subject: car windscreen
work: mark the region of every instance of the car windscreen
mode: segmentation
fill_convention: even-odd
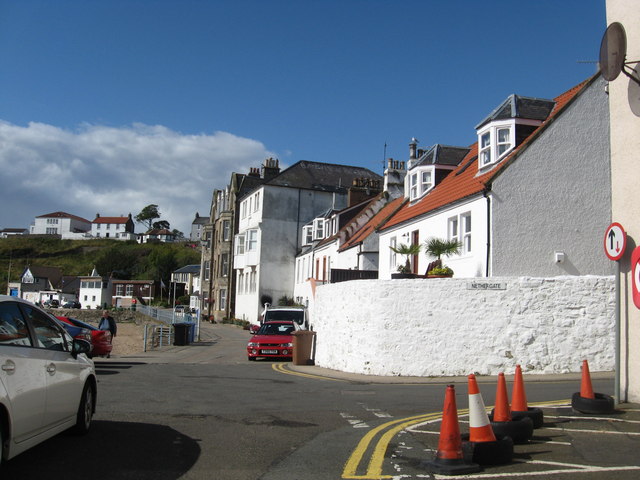
[[[287,335],[291,334],[294,330],[294,326],[290,324],[278,324],[268,323],[261,326],[257,333],[259,335]]]
[[[268,310],[265,313],[264,321],[294,321],[301,326],[304,322],[304,312],[297,310]]]

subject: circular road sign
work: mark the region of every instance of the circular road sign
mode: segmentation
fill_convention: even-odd
[[[632,266],[632,295],[635,306],[640,309],[640,247],[636,247],[633,251],[631,256]]]
[[[612,223],[607,229],[604,236],[604,249],[607,256],[610,260],[616,261],[620,260],[624,253],[626,246],[626,233],[623,228],[619,223]]]

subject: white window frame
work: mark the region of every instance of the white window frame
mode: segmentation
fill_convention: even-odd
[[[470,253],[472,249],[472,245],[471,241],[472,237],[471,220],[471,215],[470,211],[460,215],[460,223],[462,243],[462,253]]]
[[[313,223],[313,240],[320,240],[324,239],[325,223],[325,219],[323,218],[316,218]]]
[[[410,174],[410,199],[413,200],[417,198],[418,196],[418,174],[417,172]]]
[[[459,241],[459,218],[458,215],[448,218],[448,236],[449,240],[455,241]]]
[[[390,240],[389,244],[390,248],[390,267],[392,271],[396,269],[397,267],[397,255],[391,248],[396,248],[397,244],[397,237],[394,236],[390,238]]]
[[[310,245],[313,241],[313,225],[307,225],[302,228],[302,237],[303,245]]]
[[[259,210],[260,204],[260,192],[257,192],[255,196],[254,207],[254,212],[256,212]]]
[[[511,139],[512,135],[512,128],[502,126],[496,128],[496,152],[498,159],[500,158],[510,150],[512,145]],[[508,133],[506,141],[500,141],[500,132],[507,131]]]
[[[124,291],[124,287],[122,284],[118,284],[117,286],[116,284],[116,293],[115,291],[116,296],[123,296]]]
[[[133,296],[134,290],[134,286],[131,284],[127,284],[125,290],[125,296]]]
[[[221,288],[219,291],[219,301],[218,310],[225,310],[226,308],[226,304],[227,292],[225,288]]]
[[[244,255],[245,253],[245,233],[236,235],[235,244],[235,255]]]
[[[251,229],[246,232],[246,243],[245,252],[256,252],[258,245],[258,229]]]
[[[229,263],[229,254],[227,253],[222,253],[221,256],[221,277],[227,277],[228,275]]]
[[[430,170],[422,170],[420,175],[421,185],[421,193],[423,194],[425,193],[433,187],[433,172]],[[428,175],[428,181],[425,181],[425,175]]]
[[[491,131],[489,130],[485,132],[482,132],[479,136],[479,144],[480,150],[479,152],[480,166],[483,167],[492,163],[491,138]]]

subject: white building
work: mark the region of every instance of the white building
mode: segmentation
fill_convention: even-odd
[[[91,229],[91,222],[83,218],[64,212],[54,212],[48,214],[37,216],[30,228],[30,233],[33,234],[59,235],[63,238],[82,238],[87,236]]]
[[[108,217],[104,217],[96,213],[96,217],[91,224],[91,236],[95,238],[107,238],[123,240],[136,240],[137,238],[135,234],[135,226],[130,213],[128,216]]]
[[[550,276],[563,275],[611,275],[613,268],[602,252],[603,225],[610,221],[611,195],[607,182],[609,175],[608,129],[609,119],[604,82],[595,76],[552,100],[546,100],[512,95],[476,127],[478,139],[457,167],[436,186],[423,195],[407,193],[409,201],[382,227],[380,235],[380,278],[390,278],[402,261],[389,247],[401,244],[422,244],[430,238],[457,240],[463,245],[459,254],[442,260],[460,277],[480,277],[512,275]],[[422,252],[410,260],[414,273],[425,274],[428,263],[434,260]],[[410,167],[406,176],[414,178]]]
[[[239,200],[238,234],[234,237],[234,267],[236,274],[236,295],[235,316],[256,323],[261,307],[261,302],[267,299],[276,304],[281,297],[293,298],[295,279],[295,257],[302,244],[302,227],[317,216],[319,212],[347,207],[348,188],[354,180],[363,178],[372,181],[381,181],[381,177],[365,168],[304,161],[300,161],[249,192]]]
[[[87,276],[80,276],[80,286],[78,296],[78,300],[81,304],[83,309],[103,309],[105,305],[110,306],[112,302],[111,293],[111,278],[103,277],[94,268],[91,274]]]
[[[640,238],[640,217],[638,213],[638,185],[640,185],[640,172],[638,168],[638,153],[640,146],[640,68],[638,63],[633,62],[624,68],[631,71],[632,78],[622,73],[608,84],[611,125],[612,220],[621,223],[629,238],[634,239],[637,245]],[[621,401],[640,402],[640,313],[639,275],[640,263],[631,261],[634,251],[629,248],[620,261],[621,278],[620,321],[622,328],[618,347],[621,360],[620,377]],[[626,61],[636,61],[640,53],[640,19],[637,2],[629,0],[607,0],[607,25],[618,21],[625,31],[627,49],[626,54]]]

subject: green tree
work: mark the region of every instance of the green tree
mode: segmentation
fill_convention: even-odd
[[[161,215],[158,208],[158,205],[154,204],[150,204],[143,208],[139,214],[134,217],[137,223],[143,224],[147,227],[147,231],[152,229],[153,224],[153,220],[160,217]]]
[[[155,229],[168,229],[170,228],[170,224],[168,221],[164,220],[159,220],[161,221],[154,222],[152,226],[154,230]]]
[[[460,242],[456,240],[446,240],[434,237],[424,242],[425,251],[429,256],[434,257],[441,261],[441,256],[449,257],[454,254],[458,254],[462,246]]]

